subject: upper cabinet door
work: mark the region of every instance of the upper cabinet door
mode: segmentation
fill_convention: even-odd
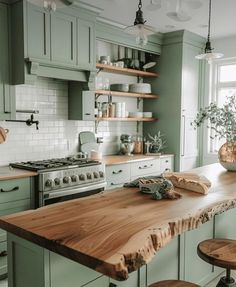
[[[76,18],[72,16],[57,12],[53,12],[55,13],[51,13],[51,59],[54,63],[72,64],[76,64]]]
[[[29,49],[25,51],[25,55],[30,58],[45,59],[50,59],[50,16],[49,12],[46,12],[45,9],[32,5],[29,2],[27,5],[27,16],[28,20],[27,25],[27,46],[25,46]]]
[[[94,68],[95,70],[95,26],[94,22],[86,21],[88,20],[78,19],[78,29],[77,27],[78,34],[77,38],[78,44],[78,58],[77,63],[80,68],[89,69]]]

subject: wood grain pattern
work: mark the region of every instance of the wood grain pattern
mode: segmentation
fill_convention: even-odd
[[[123,188],[89,197],[52,205],[32,211],[28,211],[0,218],[0,227],[12,233],[87,266],[117,280],[124,280],[128,278],[128,274],[151,261],[157,251],[164,246],[175,236],[189,230],[195,229],[212,218],[215,214],[219,214],[236,206],[236,177],[234,172],[228,172],[218,164],[215,164],[192,170],[192,171],[200,175],[205,175],[212,183],[208,196],[181,189],[176,189],[183,197],[179,200],[164,200],[156,201],[146,194],[142,194],[137,188]]]
[[[139,93],[123,92],[118,91],[102,90],[96,90],[95,93],[99,95],[107,95],[123,97],[128,97],[139,98],[154,99],[158,99],[159,97],[158,95],[150,94]]]
[[[149,72],[138,70],[126,68],[123,68],[109,65],[97,63],[96,66],[97,69],[101,69],[107,71],[115,73],[119,73],[131,75],[143,77],[157,77],[160,75],[157,73]]]
[[[36,176],[39,174],[36,172],[34,172],[26,170],[14,168],[11,168],[10,170],[9,166],[3,166],[5,167],[0,167],[0,181],[3,180],[7,180],[11,179],[22,178],[34,176]]]
[[[173,157],[174,156],[170,154],[162,155],[163,156],[157,155],[135,155],[135,154],[131,156],[121,155],[113,155],[103,156],[102,161],[105,165],[112,165],[128,163],[137,162],[148,160],[153,160],[159,158],[163,158],[171,156]]]
[[[200,286],[189,282],[178,280],[163,280],[165,281],[160,281],[153,284],[148,287],[200,287]]]
[[[224,239],[210,239],[202,242],[198,245],[197,251],[199,256],[205,261],[213,265],[214,265],[225,268],[236,270],[236,240]]]
[[[153,122],[159,120],[156,118],[139,118],[131,117],[119,118],[103,117],[97,117],[96,120],[99,121],[124,121],[135,122],[133,121],[142,122]]]

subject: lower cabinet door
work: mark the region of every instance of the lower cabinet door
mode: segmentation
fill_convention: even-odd
[[[147,266],[147,285],[163,280],[172,279],[178,279],[178,275],[179,249],[179,241],[178,237],[176,237],[170,241],[166,246],[160,249],[152,260]]]
[[[183,246],[180,254],[181,266],[181,279],[195,283],[203,286],[209,282],[215,277],[214,272],[213,266],[207,263],[200,258],[197,253],[197,247],[200,242],[204,240],[213,238],[214,232],[214,221],[212,220],[203,224],[195,230],[188,231],[181,235],[181,246]]]
[[[6,277],[7,271],[7,242],[5,241],[0,243],[0,279],[3,279],[1,278]]]

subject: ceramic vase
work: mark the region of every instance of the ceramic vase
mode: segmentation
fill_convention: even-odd
[[[218,152],[218,156],[220,164],[226,169],[229,171],[236,171],[236,141],[232,142],[227,142],[221,146],[221,147]]]

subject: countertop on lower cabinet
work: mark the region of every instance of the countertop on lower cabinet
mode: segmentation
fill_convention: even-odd
[[[39,174],[36,172],[34,172],[26,170],[14,168],[12,168],[8,166],[4,166],[0,167],[0,181],[3,180],[15,179],[20,178],[22,178],[36,176]]]
[[[103,156],[102,162],[106,165],[112,165],[129,163],[155,159],[160,158],[170,157],[174,157],[174,155],[172,154],[164,154],[160,155],[150,154],[147,155],[143,154],[133,154],[132,156],[124,155],[111,155]]]
[[[176,236],[189,230],[196,229],[216,215],[236,206],[236,177],[234,172],[228,172],[218,164],[214,164],[191,170],[205,176],[213,183],[208,195],[204,195],[181,189],[176,189],[183,197],[178,200],[165,200],[155,201],[147,194],[141,194],[137,188],[122,188],[109,192],[105,192],[86,198],[73,200],[40,208],[36,210],[28,211],[0,218],[0,227],[13,234],[89,267],[114,279],[123,280],[127,279],[130,273],[152,260],[156,252],[163,247]]]

